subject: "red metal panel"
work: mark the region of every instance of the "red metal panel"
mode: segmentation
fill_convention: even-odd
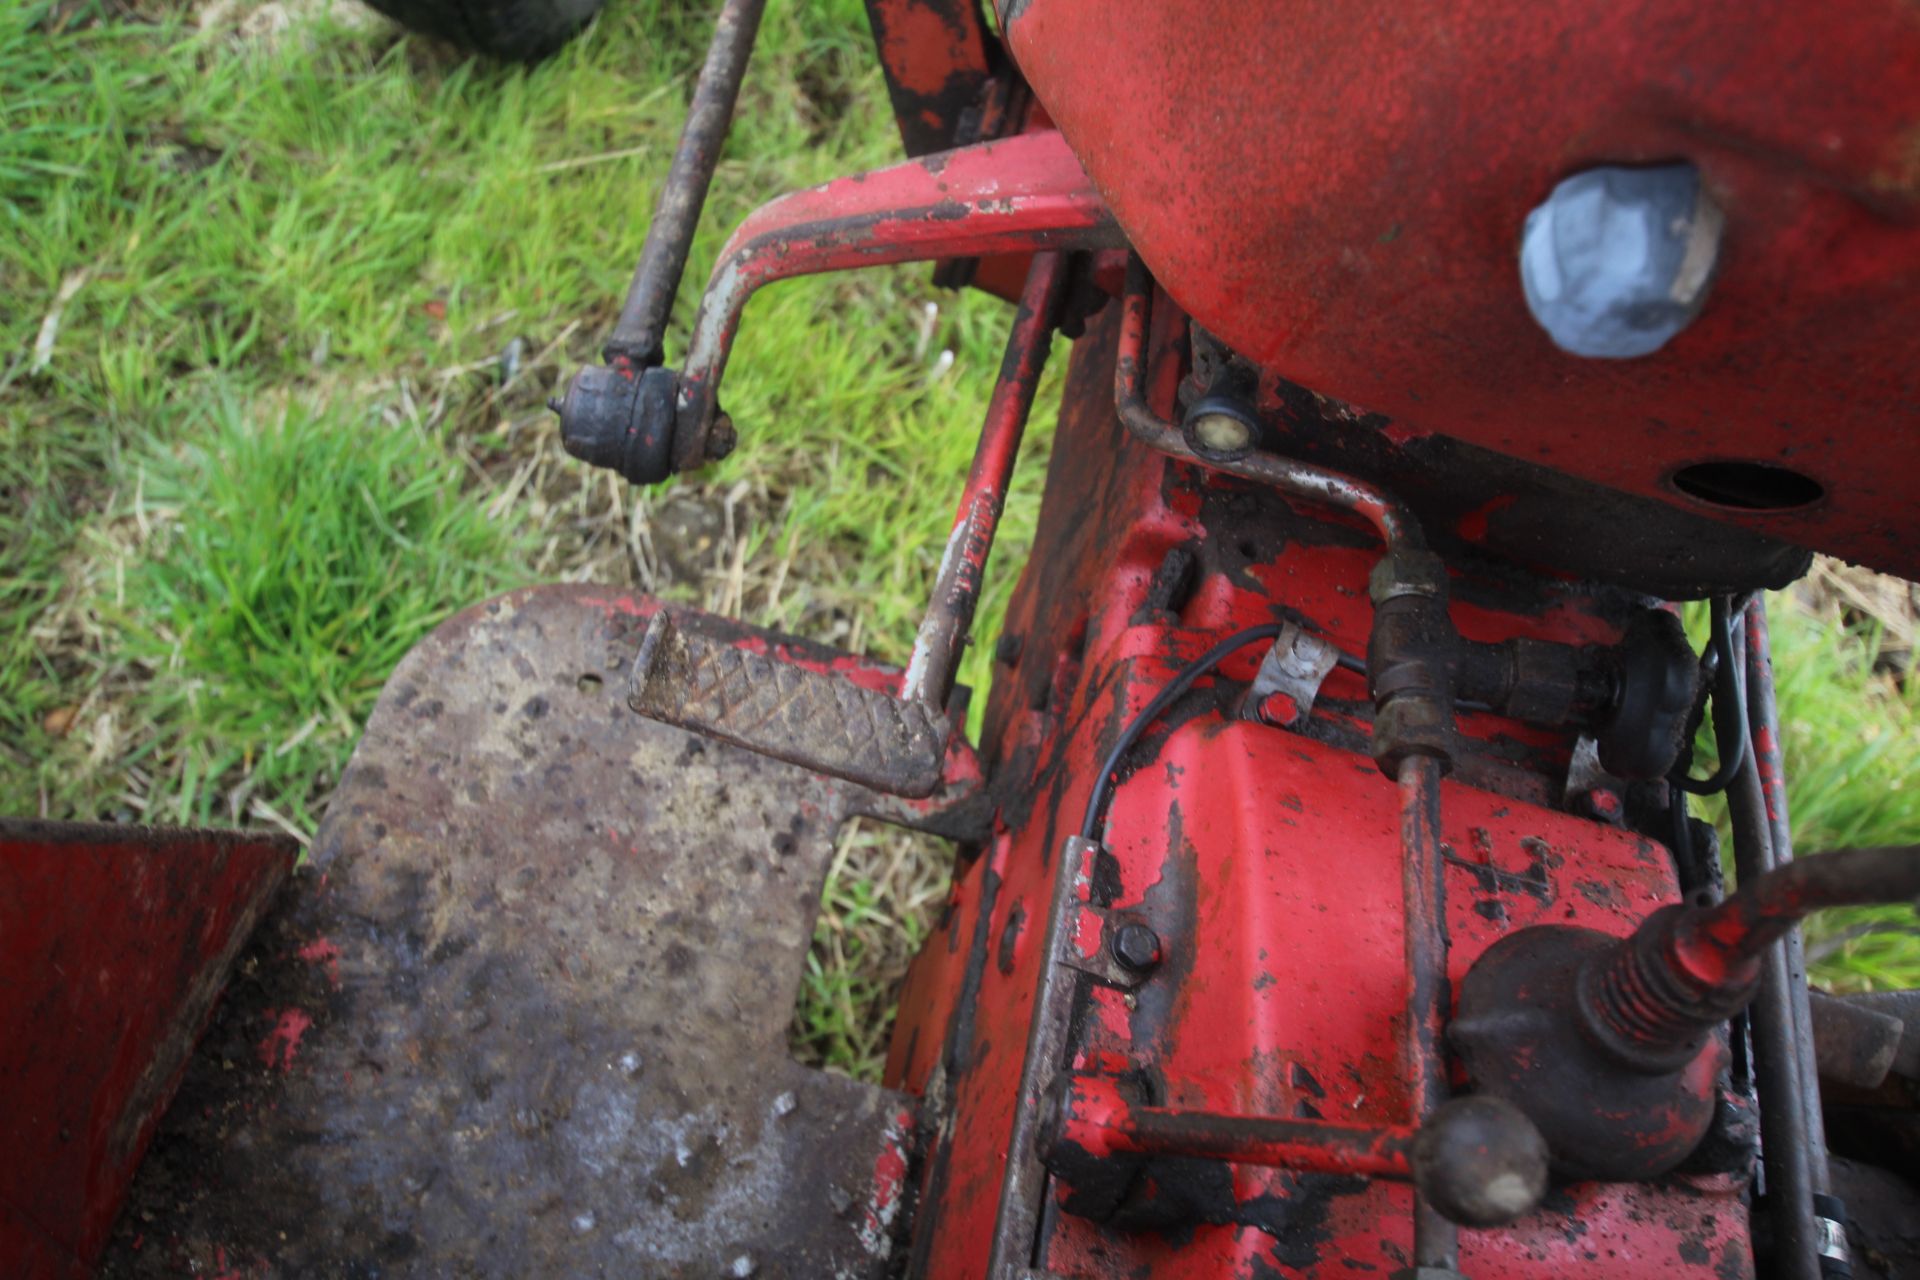
[[[10,1276],[85,1275],[101,1248],[129,1183],[238,951],[293,863],[298,847],[284,837],[228,832],[0,821],[0,1044],[0,1270]]]
[[[926,1161],[916,1248],[932,1277],[981,1276],[994,1227],[1054,870],[1105,752],[1123,722],[1221,634],[1295,610],[1351,654],[1364,650],[1374,538],[1365,527],[1151,453],[1122,437],[1111,396],[1118,307],[1108,307],[1075,350],[1035,551],[1011,608],[981,749],[992,775],[1033,778],[1032,800],[1002,811],[1005,828],[956,884],[953,907],[909,976],[889,1079],[937,1094],[952,1116]],[[1163,943],[1164,963],[1132,992],[1095,986],[1072,1032],[1074,1070],[1151,1077],[1165,1107],[1391,1127],[1405,1124],[1412,1098],[1400,1047],[1408,1002],[1395,789],[1364,753],[1367,703],[1361,678],[1339,669],[1328,676],[1308,735],[1224,717],[1224,696],[1195,693],[1148,736],[1155,758],[1117,786],[1109,829],[1114,911],[1149,922]],[[1491,942],[1528,922],[1564,920],[1622,934],[1676,890],[1666,853],[1636,836],[1546,806],[1568,751],[1566,738],[1482,714],[1461,717],[1472,744],[1442,799],[1453,979]],[[1204,1203],[1162,1230],[1101,1225],[1068,1210],[1049,1216],[1041,1264],[1060,1276],[1337,1276],[1402,1267],[1412,1225],[1405,1184],[1241,1166],[1198,1195]],[[1752,1271],[1738,1189],[1724,1179],[1653,1187],[1575,1186],[1508,1231],[1465,1233],[1463,1267],[1474,1276],[1747,1276]],[[1480,582],[1468,574],[1455,580],[1458,625],[1476,640],[1521,635],[1583,644],[1616,637],[1618,600],[1567,586]],[[1176,545],[1195,555],[1197,580],[1183,596],[1156,604],[1156,572]],[[1250,649],[1223,664],[1227,682],[1248,680],[1261,655]],[[1157,359],[1151,397],[1166,402],[1174,362]]]
[[[1307,387],[1397,419],[1401,430],[1441,433],[1911,577],[1920,573],[1920,248],[1920,24],[1904,0],[1848,0],[1814,10],[1786,4],[1464,0],[1420,6],[1260,0],[1130,6],[1123,22],[1097,0],[1032,0],[1003,6],[1011,52],[1158,279],[1200,323],[1242,354]],[[1728,217],[1719,275],[1701,318],[1659,353],[1631,361],[1584,360],[1557,351],[1526,313],[1515,252],[1524,218],[1565,175],[1596,164],[1693,160]],[[1756,459],[1805,473],[1826,488],[1823,500],[1779,513],[1729,511],[1676,493],[1668,478],[1683,463]]]

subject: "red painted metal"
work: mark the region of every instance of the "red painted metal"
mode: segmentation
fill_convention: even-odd
[[[1416,1130],[1406,1126],[1369,1127],[1324,1120],[1291,1120],[1132,1105],[1112,1077],[1076,1075],[1061,1103],[1059,1140],[1073,1144],[1092,1157],[1106,1157],[1121,1153],[1209,1158],[1314,1173],[1409,1179],[1411,1175],[1409,1151]]]
[[[1757,981],[1760,955],[1811,912],[1838,906],[1920,899],[1920,846],[1843,850],[1814,859],[1787,862],[1747,884],[1721,903],[1688,916],[1675,931],[1670,953],[1675,969],[1687,980],[1705,987],[1739,990]]]
[[[1016,1098],[1064,837],[1076,829],[1101,759],[1124,724],[1190,660],[1226,634],[1277,615],[1303,616],[1345,653],[1363,654],[1371,616],[1365,579],[1381,552],[1366,520],[1223,475],[1138,443],[1115,414],[1112,392],[1125,308],[1109,306],[1075,348],[1034,555],[1008,612],[1009,660],[997,670],[980,750],[988,777],[1032,779],[1020,800],[1003,799],[994,835],[956,883],[947,916],[909,975],[886,1077],[948,1110],[923,1166],[915,1245],[929,1277],[983,1276],[1015,1130]],[[1229,659],[1145,739],[1149,762],[1122,772],[1107,823],[1107,863],[1079,876],[1109,895],[1104,911],[1151,925],[1166,958],[1137,988],[1083,984],[1065,1050],[1073,1072],[1150,1082],[1149,1128],[1184,1112],[1222,1123],[1265,1118],[1397,1133],[1432,1086],[1426,1063],[1408,1059],[1413,1020],[1445,1015],[1445,988],[1430,1015],[1409,1000],[1399,794],[1366,754],[1370,702],[1363,678],[1340,668],[1329,674],[1303,733],[1226,715],[1261,656],[1256,648]],[[1461,714],[1462,758],[1440,791],[1437,850],[1444,862],[1447,978],[1454,983],[1492,942],[1532,922],[1578,923],[1621,937],[1677,892],[1668,853],[1645,839],[1553,808],[1572,740],[1484,714]],[[1218,1180],[1195,1179],[1192,1164],[1149,1162],[1138,1192],[1147,1204],[1185,1206],[1165,1230],[1080,1217],[1072,1188],[1055,1185],[1032,1265],[1058,1276],[1346,1276],[1354,1266],[1385,1274],[1407,1264],[1413,1234],[1412,1189],[1395,1180],[1260,1167],[1258,1157],[1316,1158],[1252,1141],[1258,1126],[1218,1148],[1243,1154]],[[1724,1178],[1660,1187],[1574,1187],[1508,1229],[1461,1233],[1461,1270],[1478,1277],[1750,1275],[1740,1187]],[[1468,639],[1617,640],[1627,602],[1604,591],[1542,581],[1482,578],[1457,567],[1453,616]],[[1164,421],[1179,377],[1184,317],[1156,306],[1137,377],[1142,402]],[[1179,547],[1196,562],[1187,589],[1168,597],[1161,565]]]
[[[1453,987],[1488,950],[1531,925],[1573,926],[1603,948],[1679,897],[1670,853],[1626,828],[1627,806],[1605,789],[1569,813],[1573,733],[1460,709],[1457,741],[1370,757],[1376,689],[1343,667],[1276,725],[1237,714],[1260,650],[1234,652],[1158,716],[1118,767],[1098,842],[1079,823],[1126,727],[1223,635],[1291,622],[1392,675],[1368,587],[1381,555],[1452,556],[1451,580],[1383,578],[1437,601],[1467,641],[1612,644],[1645,598],[1587,582],[1543,544],[1496,570],[1471,555],[1523,500],[1487,481],[1453,510],[1399,484],[1418,467],[1510,468],[1487,452],[1414,453],[1441,435],[1745,528],[1912,573],[1920,566],[1920,436],[1895,430],[1920,402],[1920,30],[1896,0],[1845,0],[1814,34],[1718,0],[1685,7],[1475,0],[1408,12],[1270,0],[1114,9],[1085,0],[1001,0],[1015,72],[973,2],[868,0],[909,162],[781,198],[749,217],[724,247],[699,310],[672,411],[676,468],[726,452],[718,388],[748,300],[773,280],[891,262],[972,260],[969,278],[1024,297],[913,661],[904,672],[710,618],[722,657],[750,653],[814,689],[944,710],[1050,332],[1071,277],[1117,293],[1075,348],[1035,553],[1010,608],[978,755],[959,735],[920,761],[932,798],[842,797],[833,807],[949,833],[967,844],[946,914],[909,974],[886,1076],[920,1105],[889,1103],[867,1203],[845,1214],[873,1259],[910,1240],[907,1274],[937,1278],[1331,1276],[1454,1264],[1478,1279],[1751,1276],[1744,1185],[1728,1174],[1564,1189],[1511,1227],[1456,1233],[1405,1185],[1416,1128],[1449,1092]],[[1723,267],[1701,321],[1653,357],[1585,362],[1555,350],[1525,312],[1513,252],[1524,217],[1558,179],[1586,165],[1693,159],[1729,220]],[[1737,899],[1676,941],[1669,957],[1701,981],[1745,982],[1752,943],[1821,893],[1789,875],[1782,897]],[[1820,500],[1779,511],[1726,510],[1675,487],[1685,464],[1739,459],[1791,468],[1824,486]],[[1202,370],[1225,371],[1268,418],[1248,453],[1203,459],[1178,425],[1178,399],[1217,387]],[[88,1255],[53,1231],[40,1184],[0,1182],[0,1258],[55,1273]],[[244,1041],[267,1071],[300,1080],[346,1046],[304,1007],[279,1001]],[[585,598],[610,635],[568,624],[566,673],[589,669],[658,612],[650,601]],[[135,1103],[111,1104],[113,1161],[134,1159],[173,1059],[141,1048]],[[433,837],[414,850],[369,825],[372,857],[443,858],[445,826],[372,767],[361,783]],[[803,739],[862,730],[802,708],[786,739],[701,731],[822,770]],[[1734,538],[1713,567],[1759,581],[1794,557]],[[609,779],[631,771],[622,722],[588,713]],[[1723,1046],[1714,1041],[1690,1062],[1689,1100],[1711,1103]],[[168,1028],[187,1042],[213,991],[203,973]],[[296,953],[338,988],[339,946],[318,936]],[[788,780],[803,825],[827,829],[813,779]],[[269,887],[173,965],[239,934]],[[1300,387],[1395,421],[1347,410],[1294,414]],[[110,1161],[77,1192],[91,1214],[122,1165]],[[495,664],[453,664],[457,680],[534,679]],[[1778,791],[1777,745],[1759,733],[1763,786]],[[664,625],[648,627],[629,669],[645,672]],[[1146,960],[1114,940],[1144,926],[1155,939]],[[418,743],[411,728],[381,740],[404,756]],[[445,1135],[425,1121],[407,1161]],[[112,1038],[76,1015],[80,1044]],[[1295,457],[1302,422],[1326,436]],[[744,845],[739,875],[765,871]]]
[[[1707,0],[1676,7],[1651,0],[1596,6],[1576,0],[1486,0],[1415,7],[1235,0],[1132,6],[1123,21],[1098,0],[1017,0],[1000,6],[1011,54],[1150,267],[1184,308],[1233,350],[1305,387],[1395,419],[1398,432],[1443,434],[1910,577],[1920,573],[1920,434],[1909,430],[1920,394],[1920,29],[1904,0],[1846,0],[1818,11]],[[1703,315],[1663,351],[1635,361],[1590,361],[1558,352],[1527,314],[1516,270],[1516,243],[1525,217],[1562,177],[1591,165],[1693,160],[1728,219],[1721,266]],[[1824,486],[1824,498],[1793,511],[1733,511],[1680,493],[1671,477],[1685,463],[1752,458],[1800,472]]]
[[[993,82],[994,59],[999,52],[997,39],[986,29],[980,0],[867,0],[867,10],[893,110],[908,155],[921,155],[977,140]]]
[[[124,1195],[236,955],[299,852],[287,838],[246,833],[0,821],[0,1035],[0,1273],[19,1278],[90,1275]]]
[[[1079,162],[1056,131],[1047,130],[936,154],[790,194],[761,207],[738,227],[723,248],[695,319],[676,399],[675,463],[685,468],[703,458],[717,406],[718,387],[748,300],[756,290],[776,280],[853,268],[1026,250],[1117,247],[1124,242]]]
[[[1066,263],[1059,253],[1036,254],[1012,327],[1005,358],[988,405],[982,432],[945,548],[926,617],[919,628],[904,679],[903,697],[944,707],[951,692],[960,652],[977,605],[988,555],[991,549],[1038,382],[1050,348],[1054,321],[1066,279]]]

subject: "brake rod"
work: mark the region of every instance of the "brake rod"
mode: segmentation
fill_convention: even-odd
[[[693,239],[729,127],[765,6],[765,0],[727,0],[719,16],[683,128],[618,321],[602,352],[607,362],[653,367],[662,361],[665,328],[690,254]]]

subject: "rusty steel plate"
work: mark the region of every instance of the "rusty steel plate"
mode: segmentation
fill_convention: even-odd
[[[321,827],[313,857],[248,956],[137,1181],[110,1250],[105,1274],[754,1277],[881,1276],[896,1259],[919,1117],[909,1096],[803,1068],[788,1057],[786,1034],[837,824],[865,803],[859,790],[645,719],[628,709],[622,692],[653,602],[589,587],[541,587],[506,595],[447,621],[404,660],[385,690]]]

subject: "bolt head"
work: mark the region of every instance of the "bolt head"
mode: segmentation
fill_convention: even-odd
[[[1253,409],[1237,395],[1213,391],[1191,405],[1182,424],[1182,432],[1189,445],[1199,456],[1225,459],[1245,453],[1258,443],[1258,419]]]
[[[1647,167],[1602,166],[1567,178],[1528,216],[1522,238],[1519,267],[1528,308],[1556,345],[1571,354],[1593,358],[1635,358],[1653,353],[1688,326],[1703,307],[1718,260],[1724,218],[1702,185],[1698,170],[1689,163]]]
[[[1146,972],[1157,966],[1162,958],[1160,940],[1151,928],[1139,922],[1129,922],[1121,926],[1115,933],[1111,942],[1111,949],[1115,959],[1124,967],[1136,973]]]

